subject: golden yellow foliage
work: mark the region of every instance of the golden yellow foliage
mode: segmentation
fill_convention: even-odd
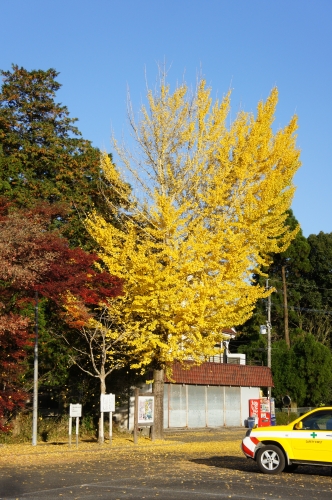
[[[222,328],[239,325],[249,318],[257,300],[268,294],[263,288],[252,283],[252,274],[261,272],[262,267],[268,263],[270,253],[284,251],[297,233],[285,226],[286,210],[290,207],[294,191],[292,180],[300,164],[298,151],[295,144],[296,117],[283,129],[273,133],[272,126],[278,96],[277,89],[273,89],[266,102],[259,102],[256,117],[249,113],[241,112],[230,126],[226,126],[230,105],[229,93],[221,102],[212,103],[209,90],[202,80],[193,96],[189,96],[186,85],[181,85],[173,94],[163,82],[158,94],[148,93],[148,108],[142,107],[142,119],[138,124],[130,120],[141,155],[135,159],[123,148],[114,143],[125,168],[140,188],[138,196],[132,194],[128,205],[128,184],[120,181],[119,174],[107,155],[102,155],[101,166],[106,178],[111,182],[115,179],[119,196],[123,201],[123,225],[119,227],[109,224],[97,213],[91,213],[87,221],[88,230],[100,246],[100,256],[111,272],[125,279],[125,295],[112,303],[119,327],[127,332],[129,345],[134,350],[139,368],[152,362],[162,367],[175,360],[183,361],[189,358],[200,362],[213,351],[214,346],[222,337]]]
[[[0,465],[31,466],[62,464],[74,464],[103,459],[119,461],[119,456],[125,461],[141,462],[145,460],[151,460],[151,455],[163,459],[176,455],[180,461],[187,461],[189,456],[196,456],[200,457],[209,456],[214,453],[220,456],[239,456],[245,462],[245,457],[240,449],[240,445],[244,430],[237,432],[227,431],[227,438],[225,442],[225,432],[213,432],[213,438],[206,439],[202,432],[186,432],[186,443],[181,439],[172,439],[151,441],[148,437],[138,437],[138,442],[135,446],[132,436],[117,434],[113,435],[111,447],[108,440],[103,447],[95,442],[79,440],[78,448],[75,444],[69,447],[67,440],[60,441],[61,447],[57,444],[39,442],[37,447],[31,447],[31,444],[12,444],[2,445],[0,460]]]

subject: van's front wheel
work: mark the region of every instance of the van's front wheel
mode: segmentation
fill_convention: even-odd
[[[285,458],[283,453],[281,449],[274,445],[265,445],[257,451],[256,461],[260,471],[266,474],[277,474],[283,471],[285,467]]]

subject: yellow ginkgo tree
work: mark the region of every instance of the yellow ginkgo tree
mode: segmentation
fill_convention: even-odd
[[[155,383],[162,380],[164,368],[189,359],[199,363],[212,353],[216,343],[222,339],[222,328],[240,325],[249,318],[258,299],[266,296],[266,290],[252,281],[252,273],[258,273],[269,263],[269,254],[284,251],[297,233],[284,224],[294,194],[293,177],[300,164],[295,134],[298,122],[294,116],[285,128],[274,133],[272,127],[278,96],[277,89],[273,89],[266,102],[259,102],[256,116],[241,111],[234,121],[229,123],[230,94],[221,101],[213,103],[210,90],[202,79],[193,94],[184,83],[173,92],[163,80],[157,92],[147,92],[148,106],[142,106],[139,122],[129,115],[138,153],[132,153],[114,141],[114,145],[122,163],[123,178],[105,153],[101,158],[101,167],[106,179],[117,188],[119,199],[123,200],[122,222],[118,225],[108,223],[98,212],[91,213],[87,220],[88,230],[99,245],[101,258],[112,273],[125,280],[125,295],[115,300],[121,333],[125,329],[136,367],[153,367]],[[156,384],[156,413],[162,414],[162,404]],[[156,435],[162,437],[162,419],[160,417]],[[132,187],[131,195],[128,190],[128,181]]]

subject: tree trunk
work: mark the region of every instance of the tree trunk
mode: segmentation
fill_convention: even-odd
[[[288,315],[287,293],[286,272],[285,273],[286,267],[287,266],[282,266],[281,270],[282,270],[283,293],[284,318],[284,327],[285,341],[288,347],[289,349],[290,347],[289,326]]]
[[[154,400],[155,409],[154,407],[154,421],[152,439],[164,439],[164,424],[163,420],[164,412],[163,406],[164,392],[164,370],[154,370],[153,375],[154,382],[153,386]]]
[[[98,441],[100,444],[104,443],[104,413],[100,412],[99,424],[98,437]],[[105,376],[103,373],[100,377],[100,393],[101,395],[106,393],[106,389]]]

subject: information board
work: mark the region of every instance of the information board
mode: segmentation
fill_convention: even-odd
[[[69,412],[69,416],[72,417],[81,417],[82,415],[82,405],[80,404],[70,404]]]
[[[103,412],[114,412],[115,410],[115,394],[101,394],[100,403],[100,411]]]
[[[154,421],[154,396],[150,395],[144,396],[140,395],[138,398],[138,424],[153,425]]]

